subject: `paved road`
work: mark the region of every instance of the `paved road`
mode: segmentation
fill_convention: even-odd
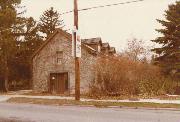
[[[0,122],[6,122],[5,120],[7,120],[7,122],[10,122],[9,120],[15,120],[11,122],[180,122],[180,111],[174,111],[156,110],[152,110],[132,109],[108,108],[99,108],[85,107],[65,106],[46,106],[40,105],[22,104],[18,104],[0,103]]]

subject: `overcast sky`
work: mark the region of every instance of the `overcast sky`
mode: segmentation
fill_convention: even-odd
[[[150,40],[155,39],[159,34],[154,30],[162,26],[155,20],[158,18],[164,18],[164,11],[168,9],[168,5],[174,3],[178,0],[145,0],[144,2],[140,2],[123,5],[116,6],[96,9],[87,11],[79,12],[79,27],[82,38],[86,38],[101,37],[104,42],[109,42],[113,46],[120,50],[124,48],[126,44],[128,39],[135,37],[139,39],[142,39],[146,41],[146,43],[150,44]],[[40,16],[45,10],[51,8],[49,7],[53,7],[60,13],[62,13],[73,9],[73,0],[22,0],[22,4],[26,6],[27,11],[25,16],[31,16],[38,20]],[[78,0],[79,9],[83,8],[109,4],[122,2],[133,1],[131,0]],[[66,27],[69,29],[73,29],[73,14],[68,14],[61,16],[63,20],[64,19]]]

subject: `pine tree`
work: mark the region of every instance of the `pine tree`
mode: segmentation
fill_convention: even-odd
[[[53,9],[55,8],[51,7],[50,9],[46,10],[40,18],[39,27],[40,27],[40,31],[44,33],[45,35],[46,33],[46,37],[53,33],[54,32],[56,28],[62,28],[64,27],[63,22],[64,21],[60,19],[60,16],[58,12]]]
[[[1,60],[0,65],[2,71],[3,69],[3,75],[5,83],[5,90],[8,91],[9,72],[9,63],[10,59],[14,56],[15,52],[16,44],[16,38],[13,33],[13,30],[18,21],[17,21],[18,16],[16,8],[16,6],[20,4],[21,0],[1,0],[0,3],[0,58]]]
[[[26,18],[25,27],[26,28],[24,41],[21,43],[24,43],[26,45],[26,49],[24,50],[28,51],[28,55],[31,56],[32,56],[33,52],[42,44],[43,40],[42,41],[43,37],[41,36],[40,36],[39,32],[39,28],[36,21],[31,17],[30,18]]]
[[[180,2],[176,2],[175,4],[169,5],[169,9],[166,11],[165,12],[165,20],[156,20],[164,27],[161,29],[157,29],[158,32],[162,34],[162,36],[155,39],[156,40],[151,40],[154,42],[161,45],[161,47],[159,48],[155,48],[151,51],[154,51],[157,55],[155,59],[155,64],[159,65],[164,68],[165,73],[170,74],[177,75],[175,76],[180,76],[179,74],[180,72]]]
[[[24,85],[26,81],[26,83],[28,85],[25,85],[30,87],[31,83],[30,81],[31,79],[31,66],[32,64],[31,59],[32,55],[39,47],[43,42],[43,38],[41,37],[39,33],[39,29],[36,21],[31,17],[28,18],[23,18],[23,24],[22,22],[23,28],[23,29],[20,34],[22,38],[18,41],[17,46],[17,52],[15,57],[11,62],[11,67],[12,71],[11,76],[13,79],[14,80],[19,81],[21,80]]]

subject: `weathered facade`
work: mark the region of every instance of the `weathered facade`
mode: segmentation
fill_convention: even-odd
[[[37,50],[33,56],[32,60],[33,64],[33,89],[36,91],[43,91],[47,92],[48,91],[52,93],[58,93],[62,94],[67,93],[74,93],[75,81],[75,75],[74,70],[75,66],[74,63],[74,59],[72,56],[72,46],[71,35],[59,29],[57,29],[55,33],[53,33],[41,47]],[[80,77],[81,81],[81,91],[82,93],[87,91],[89,86],[90,82],[95,80],[96,76],[93,67],[99,54],[101,53],[101,49],[100,49],[102,45],[101,39],[99,39],[100,41],[95,44],[91,44],[84,43],[88,40],[81,40],[83,41],[82,46],[82,57],[80,60],[81,64],[80,65],[81,73]]]

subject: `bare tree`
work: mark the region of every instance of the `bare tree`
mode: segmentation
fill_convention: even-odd
[[[146,60],[148,55],[149,55],[150,49],[149,47],[145,45],[144,41],[136,39],[137,38],[133,38],[133,39],[128,40],[127,48],[125,50],[122,54],[126,56],[134,61]]]

